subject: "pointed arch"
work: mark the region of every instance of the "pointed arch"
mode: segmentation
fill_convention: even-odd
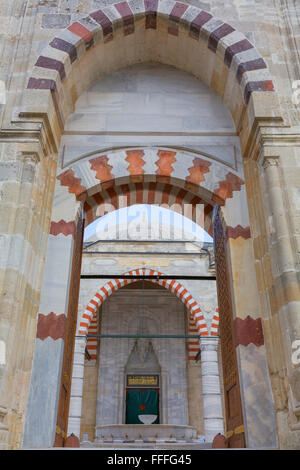
[[[210,334],[213,336],[218,336],[219,328],[219,310],[217,307],[213,317],[211,325]]]
[[[217,92],[225,102],[237,124],[243,109],[248,105],[252,92],[274,92],[274,85],[266,63],[255,47],[244,35],[229,24],[204,10],[188,4],[169,0],[130,0],[107,6],[77,20],[60,33],[51,41],[37,60],[28,83],[28,89],[48,90],[52,96],[56,113],[62,129],[78,97],[101,75],[131,64],[147,60],[169,63],[196,75]],[[180,54],[182,40],[185,44],[185,54]]]
[[[86,336],[92,320],[102,303],[114,292],[127,285],[137,281],[137,279],[120,279],[116,278],[108,282],[98,290],[89,302],[81,316],[78,329],[78,335]],[[176,280],[164,279],[149,279],[149,281],[161,285],[174,294],[183,302],[193,319],[195,323],[199,336],[208,336],[208,328],[200,307],[194,298],[182,284]],[[162,276],[162,273],[149,269],[141,269],[134,270],[124,274],[124,276]]]
[[[84,201],[85,221],[86,226],[92,223],[99,218],[109,213],[123,208],[141,204],[146,204],[150,206],[157,206],[165,208],[182,216],[198,224],[202,228],[212,237],[212,219],[213,205],[205,203],[201,197],[191,193],[187,189],[175,187],[167,183],[160,183],[152,181],[144,183],[140,182],[117,185],[92,195]]]

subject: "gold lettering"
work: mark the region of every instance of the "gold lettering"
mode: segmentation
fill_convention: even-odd
[[[158,377],[156,376],[128,376],[127,382],[128,386],[142,386],[140,385],[149,386],[158,386]]]

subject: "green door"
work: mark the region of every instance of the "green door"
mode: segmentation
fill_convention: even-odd
[[[126,398],[126,424],[143,424],[140,420],[138,416],[141,415],[157,415],[156,420],[151,424],[158,424],[159,422],[158,415],[159,417],[159,394],[157,389],[152,389],[127,389]]]

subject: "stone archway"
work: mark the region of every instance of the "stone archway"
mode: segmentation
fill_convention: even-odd
[[[92,308],[93,312],[89,310],[88,316],[90,320],[87,332],[87,334],[95,335],[98,331],[99,320],[97,316],[93,307],[95,307],[97,303],[97,300],[96,303],[92,304]],[[192,339],[188,339],[188,348],[189,360],[193,361],[196,360],[197,355],[200,351],[199,341]],[[209,335],[219,337],[219,311],[217,307],[213,316],[209,331]],[[87,352],[89,353],[90,358],[94,360],[97,359],[97,339],[93,338],[88,338],[86,345]],[[197,334],[198,328],[195,321],[194,316],[190,312],[188,323],[188,328],[189,334]],[[206,330],[208,328],[202,323],[202,330]],[[122,280],[121,279],[116,279],[121,286]],[[90,317],[90,313],[92,313],[93,317]],[[176,282],[174,279],[174,284]]]
[[[50,116],[51,126],[55,130],[53,149],[59,141],[60,132],[63,128],[65,119],[83,88],[84,80],[75,80],[77,72],[84,74],[83,70],[90,68],[92,80],[98,75],[93,64],[92,55],[101,52],[100,48],[95,47],[98,43],[109,45],[115,32],[116,50],[119,46],[118,39],[122,32],[128,38],[139,32],[138,24],[140,20],[145,23],[146,30],[158,30],[160,25],[168,25],[167,35],[181,40],[181,36],[187,31],[192,51],[195,47],[194,40],[203,54],[203,61],[215,61],[215,66],[227,69],[225,84],[219,73],[214,83],[206,77],[199,76],[220,94],[231,111],[236,124],[239,128],[242,120],[244,125],[241,137],[244,149],[254,122],[256,127],[259,117],[255,113],[254,106],[257,92],[268,100],[270,91],[276,97],[265,63],[250,42],[242,35],[221,20],[215,20],[208,14],[193,7],[182,4],[162,1],[158,4],[141,4],[141,9],[128,2],[124,6],[127,12],[123,14],[123,7],[109,7],[73,25],[63,37],[56,38],[38,61],[29,83],[28,92],[45,103],[51,94],[53,101],[53,108],[50,103],[46,115]],[[234,275],[234,262],[243,254],[247,253],[243,261],[246,265],[250,261],[250,271],[246,274],[254,293],[257,289],[249,225],[247,213],[241,217],[240,198],[246,203],[246,197],[241,176],[232,173],[217,181],[220,191],[225,188],[226,195],[214,202],[225,205],[223,211],[227,217],[226,228],[232,263],[231,269]],[[82,185],[80,179],[72,167],[68,174],[58,175],[57,196],[64,199],[63,205],[54,205],[51,227],[52,240],[63,234],[66,249],[71,251],[79,212],[79,200],[87,200],[96,184]],[[210,202],[214,201],[216,194],[215,188],[206,187],[205,171],[195,165],[196,172],[201,175],[199,181],[190,181],[182,175],[160,174],[161,180],[187,188],[192,193],[210,195]],[[244,320],[250,315],[260,319],[260,309],[254,297],[248,307],[242,302],[244,278],[232,277],[233,291],[238,295],[234,298],[236,315],[241,315],[239,324],[244,324]],[[100,191],[111,186],[111,180],[117,180],[118,175],[106,178],[97,178],[101,183]],[[24,119],[42,114],[29,106],[21,113]],[[250,51],[251,59],[240,63],[238,53]],[[104,158],[104,165],[100,163],[100,171],[108,169]],[[47,310],[43,304],[40,315],[44,316]],[[145,181],[142,171],[137,175]],[[68,288],[68,282],[64,278],[64,287]],[[66,37],[73,38],[73,42],[67,42]],[[157,178],[156,167],[152,174]],[[235,197],[235,192],[239,192],[239,198]],[[94,24],[99,20],[101,27]],[[71,184],[61,184],[62,180]],[[126,172],[123,176],[129,180]],[[117,66],[122,66],[121,60]],[[177,66],[182,66],[179,60]],[[234,93],[236,99],[231,99]],[[235,207],[240,208],[235,213]],[[52,49],[56,50],[54,56]]]
[[[135,168],[134,175],[130,173],[131,163],[127,157],[132,155],[132,151],[113,151],[99,156],[74,163],[70,168],[65,169],[58,175],[51,227],[52,244],[49,248],[49,260],[50,266],[55,260],[68,266],[68,249],[64,258],[60,256],[58,261],[56,253],[61,252],[59,248],[63,239],[71,248],[78,215],[83,207],[90,212],[90,221],[97,215],[97,203],[109,202],[114,209],[120,207],[115,204],[116,195],[125,194],[125,206],[131,203],[130,192],[124,190],[137,178],[141,186],[133,188],[143,193],[143,187],[149,189],[148,184],[157,182],[165,185],[161,194],[165,198],[169,191],[169,202],[177,198],[178,190],[183,192],[178,200],[181,204],[185,201],[205,201],[210,208],[213,203],[218,203],[222,209],[226,238],[227,250],[226,261],[230,267],[229,273],[231,294],[234,305],[233,313],[236,324],[240,330],[250,318],[250,323],[260,318],[259,304],[255,292],[256,287],[251,236],[249,226],[247,204],[242,170],[228,171],[227,167],[210,159],[206,156],[197,156],[191,152],[186,152],[152,148],[137,149],[138,164]],[[242,416],[240,413],[240,422],[227,432],[243,434]],[[251,410],[253,397],[249,395],[245,400],[245,408]],[[151,165],[147,164],[147,175],[143,169],[143,162],[147,157],[151,154]],[[207,347],[207,355],[212,354],[211,345],[202,345],[203,350]],[[249,430],[251,420],[246,410],[246,422]],[[207,211],[208,220],[212,220],[211,211]],[[235,275],[235,262],[239,270],[238,276]],[[248,342],[256,344],[256,339],[251,337]],[[66,277],[65,292],[68,293],[68,281]],[[266,386],[264,400],[270,392]],[[186,174],[186,179],[180,178],[180,174]],[[48,293],[49,285],[45,284],[44,288]],[[233,349],[238,352],[239,342]],[[246,396],[248,391],[243,389],[243,384],[240,385]],[[38,326],[37,336],[41,338]],[[170,160],[178,164],[172,166]],[[161,164],[165,159],[169,164]],[[254,347],[261,346],[263,340]],[[251,367],[255,366],[250,358]],[[180,173],[177,169],[180,162]]]
[[[189,313],[189,324],[194,326],[193,334],[202,338],[203,358],[203,374],[202,379],[204,407],[203,413],[204,427],[207,438],[211,440],[217,432],[223,432],[224,426],[223,422],[221,396],[218,367],[218,360],[215,354],[218,345],[217,312],[209,329],[199,304],[181,283],[174,279],[164,279],[163,274],[152,269],[141,268],[123,274],[123,276],[137,276],[148,280],[153,283],[158,284],[176,296],[183,304]],[[98,318],[98,311],[102,304],[114,293],[123,287],[138,281],[138,278],[116,278],[102,285],[88,303],[79,318],[75,349],[74,375],[72,379],[72,386],[69,421],[68,434],[80,435],[81,418],[81,407],[83,392],[84,370],[83,365],[85,361],[85,348],[88,349],[88,343],[85,339],[91,328],[96,328],[93,320]],[[212,417],[206,400],[214,399],[214,416]],[[206,342],[213,346],[208,358],[205,350]],[[148,276],[161,276],[162,279],[148,278]],[[193,345],[191,354],[195,354],[195,346]],[[96,359],[94,347],[91,353]],[[165,420],[169,413],[164,410]],[[164,378],[164,387],[166,387],[166,378]],[[214,389],[211,388],[212,380],[214,384]],[[198,346],[197,351],[199,351],[199,341],[197,341]],[[163,422],[168,425],[168,420]]]
[[[107,52],[115,63],[110,66],[110,71],[141,60],[145,61],[148,57],[159,62],[172,63],[170,48],[176,47],[180,41],[185,41],[186,54],[201,54],[201,63],[215,61],[223,70],[223,78],[214,83],[215,79],[195,60],[187,65],[185,57],[176,57],[176,65],[182,68],[178,61],[182,61],[188,71],[198,76],[217,91],[226,101],[236,123],[239,119],[242,108],[247,105],[253,92],[274,92],[274,85],[265,62],[253,45],[243,34],[222,20],[214,17],[209,13],[196,7],[178,2],[159,0],[146,1],[140,0],[117,3],[99,10],[75,22],[51,41],[37,61],[28,84],[28,89],[47,90],[51,92],[58,119],[59,125],[63,126],[72,106],[83,90],[93,82],[98,75],[107,72],[105,49],[100,45],[105,45]],[[145,41],[145,31],[150,39],[162,29],[164,39],[170,38],[171,47],[165,43],[161,44],[158,52],[153,46],[147,50],[147,40]],[[128,48],[132,36],[145,44],[140,48],[133,48],[132,56],[128,57],[122,51]],[[103,69],[95,68],[95,62],[101,58]],[[239,91],[237,95],[233,93],[233,82]],[[91,72],[88,77],[84,72],[87,67]]]
[[[119,279],[117,278],[108,282],[97,291],[86,307],[80,318],[78,330],[78,335],[86,335],[92,319],[101,305],[112,293],[126,285],[136,281],[136,279]],[[157,283],[176,295],[184,304],[192,316],[198,330],[200,336],[208,336],[208,331],[207,326],[200,307],[192,296],[182,284],[175,280],[169,280],[165,279],[161,280],[148,279],[151,282]],[[161,276],[163,273],[148,269],[137,269],[124,274],[130,276]]]

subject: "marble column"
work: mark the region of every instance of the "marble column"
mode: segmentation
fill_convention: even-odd
[[[224,434],[224,427],[222,407],[218,361],[218,338],[211,338],[201,337],[200,340],[201,356],[202,378],[202,390],[203,406],[204,428],[206,442],[211,442],[217,433]]]
[[[81,423],[82,403],[83,390],[84,374],[84,367],[86,342],[86,337],[76,337],[75,342],[74,355],[72,375],[72,381],[71,390],[69,411],[68,426],[68,436],[72,434],[72,433],[80,439],[80,427]]]

